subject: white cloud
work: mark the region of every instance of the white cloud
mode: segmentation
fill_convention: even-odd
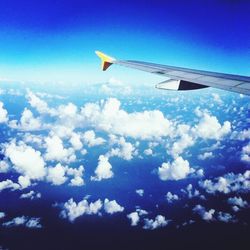
[[[96,137],[95,132],[93,130],[89,130],[84,133],[82,137],[83,137],[84,143],[88,145],[88,147],[91,147],[100,145],[104,144],[105,140],[104,139],[100,137]]]
[[[193,209],[194,212],[200,215],[200,217],[204,220],[209,221],[214,220],[213,214],[214,216],[215,210],[213,209],[211,209],[207,211],[206,210],[204,207],[200,205],[196,205]]]
[[[247,145],[242,148],[241,155],[241,160],[246,162],[250,163],[250,141]]]
[[[26,227],[31,228],[42,228],[42,225],[40,223],[40,218],[30,218],[26,223]]]
[[[42,157],[40,152],[36,150],[22,142],[20,142],[17,146],[15,141],[14,140],[9,143],[5,145],[4,153],[10,160],[14,166],[14,169],[19,173],[30,178],[31,179],[42,179],[45,175],[46,171],[45,170],[45,163]]]
[[[231,132],[231,124],[229,121],[225,121],[222,126],[218,120],[215,116],[211,116],[207,113],[205,112],[203,113],[202,114],[201,119],[198,124],[193,129],[194,134],[196,134],[200,137],[204,139],[213,139],[220,140],[225,136]]]
[[[144,190],[142,189],[137,189],[136,192],[138,195],[142,197],[144,194]]]
[[[93,126],[98,129],[104,130],[104,131],[118,135],[141,139],[146,139],[159,138],[162,136],[170,135],[171,131],[171,124],[169,120],[165,118],[162,112],[158,110],[140,112],[128,113],[124,110],[120,108],[121,102],[114,98],[110,98],[106,101],[100,103],[100,105],[92,103],[88,103],[83,107],[81,111],[82,119],[89,122]]]
[[[174,201],[179,200],[179,199],[178,195],[174,194],[173,194],[170,192],[168,192],[165,196],[168,202],[171,203]]]
[[[213,152],[206,152],[202,154],[200,154],[198,155],[198,159],[203,160],[210,159],[214,157]]]
[[[30,218],[26,216],[19,216],[21,217],[16,217],[14,218],[10,221],[6,222],[2,224],[5,227],[9,227],[24,226],[30,228],[40,228],[43,226],[40,223],[40,218],[30,217],[32,218]]]
[[[70,140],[70,142],[75,150],[81,150],[83,146],[82,141],[81,143],[80,135],[76,133],[72,133]]]
[[[54,167],[49,167],[48,169],[47,180],[53,184],[54,185],[61,185],[66,182],[67,178],[65,175],[66,173],[65,167],[59,163]]]
[[[14,120],[10,121],[9,125],[11,128],[18,129],[26,131],[31,131],[38,130],[42,128],[42,126],[41,122],[39,118],[35,118],[33,114],[29,109],[25,108],[21,116],[20,121],[18,124],[16,120]]]
[[[234,131],[231,136],[232,139],[234,139],[242,141],[249,139],[250,139],[250,129],[248,128],[249,129],[245,129],[241,131]]]
[[[234,196],[236,197],[232,197],[228,198],[228,204],[232,205],[232,209],[236,212],[237,212],[241,209],[239,208],[244,208],[248,207],[248,202],[244,200],[240,197]]]
[[[153,152],[151,148],[146,149],[144,150],[144,154],[148,156],[151,155],[153,155]]]
[[[188,184],[186,188],[187,189],[181,189],[182,192],[186,194],[187,194],[188,198],[190,199],[195,197],[199,197],[203,199],[204,199],[206,198],[202,195],[200,195],[200,193],[197,189],[193,188],[193,185],[192,184]]]
[[[84,181],[82,177],[83,177],[84,168],[81,164],[81,166],[78,167],[80,168],[67,168],[66,171],[67,171],[67,175],[70,175],[74,177],[70,180],[70,185],[73,186],[80,186],[84,185]]]
[[[31,184],[31,182],[29,176],[19,176],[18,179],[18,183],[19,183],[21,188],[24,189],[30,186]]]
[[[73,148],[64,148],[63,141],[56,135],[55,135],[45,138],[46,146],[46,150],[45,159],[51,161],[55,161],[70,162],[75,161],[76,157],[74,153],[74,152]]]
[[[120,206],[115,200],[110,201],[107,199],[105,199],[104,202],[104,208],[105,212],[111,214],[119,212],[123,212],[124,211],[124,207]]]
[[[23,193],[20,197],[20,199],[29,199],[31,200],[36,199],[40,199],[41,197],[41,193],[37,192],[37,194],[35,191],[31,190],[31,191],[27,193]]]
[[[20,185],[16,183],[15,183],[11,180],[10,179],[6,179],[6,180],[0,182],[0,192],[5,189],[9,189],[14,190],[20,189]]]
[[[125,160],[130,160],[134,157],[132,156],[137,153],[134,146],[129,142],[126,142],[124,137],[122,137],[120,138],[115,140],[115,144],[119,145],[117,146],[119,147],[113,148],[107,153],[107,157],[112,157],[116,156],[121,158]]]
[[[167,221],[165,217],[161,215],[157,215],[155,218],[155,220],[151,219],[144,219],[145,225],[144,224],[143,229],[148,229],[152,230],[156,229],[160,227],[166,227],[164,226],[168,225],[169,221],[168,219]]]
[[[9,171],[10,167],[8,163],[9,162],[4,161],[6,160],[1,160],[0,163],[0,173],[7,173]]]
[[[138,212],[133,212],[129,214],[128,213],[127,218],[130,219],[131,223],[131,226],[137,226],[140,220],[140,218]]]
[[[0,219],[4,218],[6,215],[4,212],[0,212]]]
[[[98,165],[95,171],[95,176],[93,177],[92,175],[91,180],[97,181],[101,181],[103,179],[107,179],[112,178],[114,174],[113,175],[112,169],[112,165],[109,163],[108,158],[103,155],[100,155],[98,161]]]
[[[199,182],[200,187],[204,188],[205,189],[207,193],[215,194],[216,192],[227,193],[233,192],[248,191],[250,190],[250,171],[248,170],[243,174],[238,174],[230,173],[223,176],[217,178],[213,181],[208,179]]]
[[[185,149],[191,146],[195,143],[194,139],[190,135],[186,134],[182,134],[179,140],[175,142],[174,143],[172,147],[169,151],[170,154],[175,158],[177,157],[184,152]]]
[[[220,105],[224,103],[223,102],[220,97],[220,95],[216,93],[212,93],[213,100],[218,104]]]
[[[4,105],[0,100],[0,123],[4,123],[8,121],[8,113],[6,109],[4,109]]]
[[[232,215],[228,213],[220,212],[218,212],[217,219],[222,222],[228,223],[232,222],[236,222],[236,221]]]
[[[53,110],[49,108],[46,102],[42,100],[36,95],[29,90],[27,92],[26,98],[27,98],[29,103],[31,106],[32,107],[36,109],[39,113],[44,114],[53,114],[54,112]]]
[[[77,203],[71,198],[66,202],[64,203],[63,208],[63,209],[60,214],[62,218],[69,219],[69,221],[74,222],[75,219],[85,214],[91,215],[94,214],[98,214],[100,211],[102,207],[102,202],[100,199],[94,202],[88,203],[89,202],[85,199]]]
[[[193,169],[189,167],[189,162],[181,157],[177,157],[172,163],[168,162],[167,163],[163,163],[162,166],[158,168],[158,174],[160,179],[164,181],[169,180],[179,180],[185,178],[191,173],[193,173]]]

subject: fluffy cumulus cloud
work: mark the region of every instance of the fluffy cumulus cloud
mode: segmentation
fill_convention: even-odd
[[[66,182],[67,178],[65,175],[66,174],[65,167],[59,163],[54,167],[49,167],[47,171],[48,171],[47,178],[47,180],[53,184],[54,185],[60,185]]]
[[[180,138],[180,139],[175,142],[174,143],[172,147],[169,151],[170,154],[175,158],[177,157],[184,152],[184,150],[191,146],[195,143],[195,141],[193,137],[187,134],[182,134]]]
[[[198,156],[199,161],[200,160],[204,160],[213,158],[214,157],[213,152],[206,152],[202,154],[199,154]]]
[[[20,199],[31,199],[29,200],[40,199],[41,197],[41,193],[33,191],[32,189],[31,191],[27,193],[23,193],[20,197]]]
[[[5,145],[4,153],[10,160],[13,165],[15,170],[19,173],[30,178],[31,179],[40,179],[44,177],[46,173],[45,168],[45,163],[42,156],[40,152],[22,142],[21,142],[17,145],[15,141],[11,141],[11,142]]]
[[[27,176],[19,176],[18,178],[18,182],[21,188],[24,189],[30,186],[31,184],[31,182],[29,176],[25,175]]]
[[[210,115],[206,112],[202,113],[201,114],[201,119],[199,123],[193,128],[194,133],[198,135],[200,137],[204,139],[214,139],[219,140],[231,132],[231,124],[229,121],[225,121],[222,126],[216,117]]]
[[[178,180],[186,178],[189,174],[194,172],[194,170],[189,166],[189,162],[181,157],[177,157],[172,163],[168,162],[167,163],[163,163],[161,167],[158,168],[158,175],[160,179],[164,181],[169,180]]]
[[[77,133],[72,133],[70,140],[70,142],[72,146],[75,150],[79,150],[82,149],[83,145],[81,141],[81,136]]]
[[[70,162],[75,161],[76,157],[74,153],[74,152],[73,148],[64,148],[63,142],[60,137],[56,136],[58,135],[55,135],[45,138],[46,146],[46,150],[45,159],[51,161],[55,161]]]
[[[0,219],[3,219],[6,215],[4,212],[0,212]]]
[[[152,219],[148,219],[147,217],[144,221],[145,223],[143,227],[145,229],[153,230],[158,228],[161,227],[165,227],[170,221],[166,219],[163,215],[157,215],[154,220]]]
[[[231,215],[231,214],[223,212],[220,211],[219,213],[218,211],[217,220],[225,223],[229,223],[236,222],[237,220],[233,218],[235,217]]]
[[[250,189],[250,171],[248,170],[243,174],[238,174],[230,173],[220,177],[216,178],[214,181],[209,179],[205,179],[205,180],[199,182],[200,187],[202,187],[208,193],[214,194],[217,192],[223,193],[228,194],[226,193],[234,192],[249,191]]]
[[[42,126],[41,122],[39,118],[35,118],[33,114],[29,109],[25,108],[21,116],[19,124],[16,120],[9,121],[11,122],[9,123],[10,127],[21,130],[29,131],[38,130],[42,128]]]
[[[135,192],[140,196],[142,197],[144,194],[144,190],[142,189],[137,189]]]
[[[1,160],[0,163],[0,173],[7,173],[9,171],[10,167],[7,161]]]
[[[82,108],[81,113],[84,120],[89,122],[93,126],[104,131],[118,135],[141,139],[145,139],[158,138],[167,135],[171,133],[171,122],[165,118],[162,112],[158,110],[139,112],[128,113],[120,107],[121,105],[120,101],[114,98],[111,98],[106,101],[99,104],[88,103]]]
[[[7,189],[16,190],[21,188],[19,184],[15,183],[11,180],[10,179],[6,179],[6,180],[0,182],[0,192],[5,189]]]
[[[0,103],[0,123],[6,123],[8,120],[8,113],[6,109],[5,110],[3,106],[5,105],[1,102]]]
[[[178,195],[174,194],[173,194],[170,192],[168,192],[165,196],[169,204],[170,203],[171,203],[177,200],[179,200],[179,199]]]
[[[36,109],[39,113],[44,114],[52,114],[54,113],[53,110],[48,107],[47,103],[39,98],[39,97],[29,90],[27,92],[26,98],[27,98],[29,103],[31,106],[32,107]]]
[[[240,197],[234,196],[236,197],[232,197],[228,198],[228,204],[232,205],[232,209],[236,212],[238,212],[240,209],[248,207],[248,202],[244,200]]]
[[[86,144],[90,147],[101,145],[106,141],[104,139],[100,137],[96,137],[96,135],[94,131],[92,130],[88,130],[90,131],[86,131],[83,135],[82,137],[83,139],[85,144]]]
[[[137,226],[139,222],[141,217],[147,215],[148,213],[148,212],[142,209],[138,208],[137,207],[136,211],[132,212],[131,213],[127,215],[127,217],[130,221],[131,222],[131,226]]]
[[[109,163],[108,158],[103,155],[100,155],[98,161],[98,165],[96,169],[95,170],[95,176],[93,176],[92,175],[91,180],[97,181],[101,181],[103,179],[107,179],[112,178],[114,174],[113,175],[112,169],[112,165]]]
[[[66,169],[67,175],[72,176],[74,177],[70,180],[70,185],[73,186],[80,186],[84,185],[83,175],[84,169],[85,168],[81,165],[80,164],[79,168],[69,168],[67,167]]]
[[[127,217],[131,222],[131,226],[137,226],[140,220],[140,216],[139,216],[138,212],[134,211],[136,212],[133,212],[127,215]]]
[[[213,217],[215,213],[215,210],[213,209],[211,209],[207,211],[206,210],[203,206],[199,205],[197,205],[193,208],[193,212],[197,213],[203,220],[208,221],[214,220],[214,217]]]
[[[77,203],[76,203],[72,198],[63,204],[63,208],[60,214],[61,217],[67,219],[72,222],[74,222],[75,219],[85,214],[90,215],[99,213],[103,205],[101,200],[100,199],[95,201],[96,202],[91,202],[89,203],[87,199],[83,199],[83,200]]]
[[[182,192],[187,195],[188,198],[191,199],[195,197],[200,197],[201,199],[205,199],[205,198],[202,194],[201,196],[199,190],[195,189],[192,184],[188,184],[186,188],[185,189],[181,189]]]
[[[90,202],[85,198],[79,202],[75,202],[72,198],[65,202],[62,206],[62,210],[60,214],[61,217],[67,219],[71,222],[74,222],[75,219],[83,215],[94,215],[96,214],[101,215],[101,213],[102,207],[107,214],[112,214],[124,211],[124,207],[123,207],[116,202],[116,200],[114,200],[110,201],[110,200],[106,198],[103,202],[99,199],[94,202]]]
[[[107,199],[105,199],[104,202],[104,209],[106,213],[111,214],[119,212],[123,212],[124,211],[124,207],[120,206],[115,200],[110,201]]]
[[[42,225],[40,223],[40,218],[30,217],[32,218],[30,218],[26,216],[19,216],[21,217],[16,217],[9,221],[3,223],[2,225],[5,227],[11,227],[24,226],[30,228],[42,228]]]
[[[241,160],[246,162],[250,163],[250,141],[247,145],[242,148],[241,155]]]
[[[129,142],[126,142],[125,138],[123,137],[122,137],[118,139],[114,139],[113,138],[112,143],[117,145],[117,147],[111,149],[110,152],[108,152],[107,156],[110,157],[115,157],[113,156],[119,157],[125,160],[131,160],[133,157],[133,155],[137,154],[137,153],[133,144]]]

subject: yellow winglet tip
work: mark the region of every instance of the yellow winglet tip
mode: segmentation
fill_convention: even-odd
[[[95,51],[96,55],[101,59],[101,67],[104,72],[107,68],[108,70],[108,67],[112,65],[115,60],[115,59],[99,51]]]

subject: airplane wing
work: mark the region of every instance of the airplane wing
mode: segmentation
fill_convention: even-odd
[[[96,53],[100,58],[102,62],[102,70],[106,71],[110,65],[115,64],[144,71],[152,73],[159,75],[168,77],[168,80],[162,82],[156,85],[156,88],[162,89],[173,90],[188,90],[204,88],[208,87],[212,87],[244,94],[246,95],[250,95],[250,77],[237,75],[220,73],[177,67],[145,62],[130,60],[118,60],[103,53],[97,50]]]

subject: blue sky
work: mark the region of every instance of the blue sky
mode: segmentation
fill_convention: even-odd
[[[245,1],[187,1],[153,1],[122,1],[82,1],[76,0],[45,1],[7,1],[0,3],[0,78],[5,79],[42,81],[91,82],[105,81],[112,76],[120,77],[122,81],[135,83],[142,82],[155,82],[158,77],[130,70],[120,69],[115,66],[110,72],[104,73],[99,70],[99,62],[93,51],[97,49],[122,59],[134,59],[187,67],[247,75],[250,75],[250,45],[249,18],[250,4]]]

